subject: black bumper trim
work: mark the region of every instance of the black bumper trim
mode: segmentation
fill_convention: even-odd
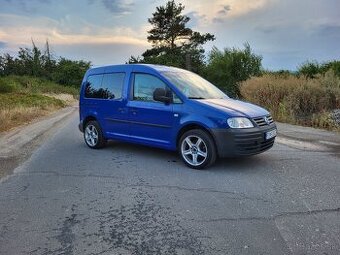
[[[212,129],[210,130],[214,137],[217,148],[218,154],[221,157],[246,156],[252,155],[264,152],[272,147],[275,141],[275,137],[265,141],[265,133],[271,130],[276,129],[276,125],[274,123],[267,126],[250,128],[248,129]]]

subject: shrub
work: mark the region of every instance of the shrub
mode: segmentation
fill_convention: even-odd
[[[302,75],[308,79],[311,79],[316,78],[317,74],[321,73],[321,69],[319,64],[317,62],[313,62],[307,61],[298,67],[298,73]]]
[[[322,64],[320,68],[321,69],[321,73],[324,74],[331,70],[332,70],[335,76],[340,77],[340,61],[335,61],[337,60],[328,62]]]
[[[0,78],[0,93],[11,93],[17,91],[17,87],[16,84],[10,81],[6,81],[4,78]]]
[[[297,77],[292,75],[288,76],[281,76],[270,74],[266,74],[261,77],[255,77],[242,83],[241,90],[242,96],[247,100],[260,105],[270,110],[274,118],[279,121],[295,124],[311,125],[316,127],[329,128],[335,127],[335,123],[330,116],[330,112],[335,109],[340,109],[340,80],[331,69],[323,76],[313,79],[308,79],[305,77]]]
[[[239,86],[240,82],[244,81],[248,79],[252,76],[257,76],[261,74],[261,65],[262,57],[253,53],[249,45],[250,44],[245,44],[245,48],[243,50],[235,48],[226,48],[222,51],[214,47],[210,53],[208,63],[205,70],[204,75],[207,79],[220,88],[225,91],[231,96],[239,97],[240,93]]]
[[[56,83],[43,78],[32,77],[28,76],[21,76],[11,75],[9,76],[0,77],[0,93],[20,92],[21,93],[55,93],[57,94],[62,93],[71,94],[75,96],[79,95],[79,89],[75,87],[63,86]]]

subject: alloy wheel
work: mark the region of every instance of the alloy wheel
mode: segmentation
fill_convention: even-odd
[[[193,166],[199,166],[203,164],[206,160],[208,156],[208,151],[207,146],[203,139],[198,136],[194,135],[189,135],[182,141],[181,148],[181,153],[185,161],[189,164]]]

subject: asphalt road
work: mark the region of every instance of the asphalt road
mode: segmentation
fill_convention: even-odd
[[[314,149],[306,150],[278,143],[267,153],[247,158],[219,160],[213,167],[202,172],[186,168],[175,153],[139,146],[112,142],[103,150],[92,150],[87,148],[82,139],[82,135],[77,129],[77,116],[75,112],[64,124],[55,129],[55,134],[48,138],[23,165],[16,169],[14,174],[0,182],[0,254],[30,254],[34,255],[53,254],[224,254],[340,254],[340,158],[338,153]]]

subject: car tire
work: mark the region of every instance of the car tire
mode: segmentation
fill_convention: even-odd
[[[203,130],[199,129],[194,129],[186,132],[181,136],[178,147],[179,153],[181,157],[185,164],[191,168],[196,169],[203,169],[211,165],[215,162],[217,157],[216,148],[214,141],[210,134]]]
[[[104,137],[103,138],[103,133],[101,128],[97,121],[90,121],[86,123],[84,129],[84,140],[87,146],[93,149],[97,149],[102,148],[106,145],[106,141]]]

